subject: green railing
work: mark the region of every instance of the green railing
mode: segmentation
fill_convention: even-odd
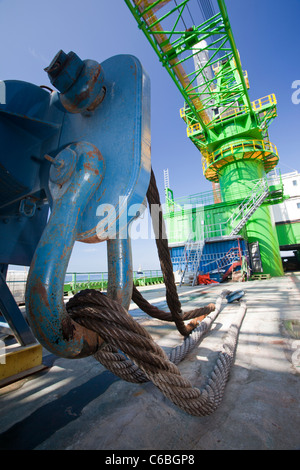
[[[88,273],[84,272],[76,272],[74,273],[67,273],[66,276],[64,286],[64,294],[75,294],[75,293],[85,289],[97,289],[103,291],[107,290],[108,278],[108,272],[92,272]],[[142,272],[136,271],[133,272],[133,281],[136,286],[145,286],[150,285],[161,284],[164,282],[162,272],[159,270],[147,270]]]
[[[189,210],[193,208],[200,208],[203,206],[211,205],[215,204],[216,197],[220,202],[224,202],[225,199],[223,194],[221,188],[215,188],[217,189],[204,192],[178,198],[173,198],[172,200],[166,196],[165,214],[182,211],[183,212]],[[269,173],[266,177],[270,190],[270,191],[274,191],[274,188],[279,190],[280,188],[283,192],[283,186],[281,172],[278,168]],[[244,198],[240,195],[240,190],[235,191],[231,189],[231,193],[232,199],[238,201]],[[253,180],[253,186],[258,183],[259,180]]]

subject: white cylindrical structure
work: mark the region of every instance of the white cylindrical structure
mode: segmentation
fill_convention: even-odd
[[[202,40],[193,47],[193,51],[194,55],[193,57],[195,69],[196,72],[201,71],[197,76],[197,81],[198,91],[199,95],[203,95],[206,104],[206,95],[210,93],[211,80],[213,80],[214,76],[211,66],[206,66],[209,60],[209,54],[207,48],[207,41]],[[213,114],[214,100],[210,100],[207,104],[212,106],[205,111],[212,120]]]

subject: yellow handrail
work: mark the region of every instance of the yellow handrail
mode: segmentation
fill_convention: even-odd
[[[274,93],[259,99],[252,102],[252,107],[255,111],[260,109],[265,106],[269,104],[273,104],[276,105],[277,103],[277,101]]]
[[[252,107],[254,111],[258,111],[267,105],[276,105],[277,101],[274,93],[267,96],[259,99],[252,102]],[[243,106],[238,108],[230,108],[224,112],[219,115],[216,120],[221,120],[229,117],[236,116],[240,114],[245,114],[248,110],[247,106]],[[191,126],[187,126],[187,136],[189,137],[195,133],[201,131],[201,127],[199,123],[196,123]],[[183,117],[185,116],[185,108],[180,109],[180,116]],[[214,121],[211,123],[214,124]]]
[[[213,163],[218,159],[223,158],[224,154],[230,151],[233,155],[237,150],[242,150],[245,152],[251,148],[257,150],[264,152],[269,152],[273,153],[278,156],[278,151],[276,146],[270,142],[266,142],[258,140],[250,140],[248,141],[244,141],[235,143],[231,145],[220,150],[218,150],[202,158],[203,171],[205,171],[211,163]]]

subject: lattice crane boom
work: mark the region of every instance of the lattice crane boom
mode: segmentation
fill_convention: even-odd
[[[270,95],[262,99],[251,102],[248,91],[249,83],[247,72],[243,71],[239,53],[237,49],[224,0],[217,0],[218,12],[198,24],[193,20],[196,2],[192,0],[184,0],[179,3],[174,0],[124,0],[165,68],[172,78],[184,99],[185,105],[179,112],[187,125],[187,135],[202,153],[203,169],[206,178],[214,182],[219,182],[219,170],[235,158],[236,153],[242,154],[247,158],[252,155],[262,161],[267,172],[274,168],[278,161],[277,149],[269,142],[268,127],[277,114],[275,95]],[[183,15],[193,21],[187,25]]]
[[[171,58],[174,50],[170,38],[176,32],[172,32],[165,31],[162,25],[155,15],[157,11],[166,6],[171,0],[156,1],[142,0],[125,0],[131,11],[138,22],[140,28],[141,28],[163,64],[182,94],[185,100],[189,105],[195,117],[201,124],[204,130],[209,119],[198,96],[193,93],[193,88],[188,76],[180,60],[176,57]],[[177,7],[169,11],[162,19],[163,20],[172,15],[180,9],[178,19],[181,17],[183,9],[182,4]],[[182,3],[186,4],[189,0],[186,0]]]

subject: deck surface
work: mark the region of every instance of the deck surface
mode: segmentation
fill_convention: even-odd
[[[47,369],[20,381],[0,389],[0,450],[30,449],[43,450],[172,450],[176,451],[219,450],[269,450],[300,449],[300,410],[299,401],[300,379],[300,342],[299,329],[291,330],[290,326],[300,322],[300,273],[287,273],[284,277],[243,283],[229,283],[210,286],[177,287],[184,311],[215,301],[223,289],[244,290],[247,309],[240,331],[235,359],[221,404],[212,415],[201,417],[191,416],[168,400],[152,383],[136,384],[123,381],[110,372],[92,357],[78,360],[69,360],[57,357],[45,351],[43,362],[48,365]],[[201,387],[212,369],[227,330],[238,310],[238,303],[229,304],[225,301],[219,314],[210,331],[179,366],[182,375],[190,380],[195,387]],[[129,311],[137,321],[141,322],[163,349],[167,350],[183,342],[173,324],[153,320],[132,304]],[[164,286],[149,286],[140,289],[148,300],[162,309],[167,309]]]

